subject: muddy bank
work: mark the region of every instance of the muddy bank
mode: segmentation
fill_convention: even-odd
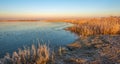
[[[56,56],[55,59],[55,63],[58,64],[116,64],[114,63],[119,64],[120,62],[120,36],[118,35],[112,35],[114,36],[106,35],[102,35],[100,36],[96,36],[82,37],[82,35],[79,39],[72,43],[67,45],[64,49],[64,46],[62,49],[61,47],[61,52],[58,52],[62,54],[58,55],[60,54],[56,55],[54,56]]]

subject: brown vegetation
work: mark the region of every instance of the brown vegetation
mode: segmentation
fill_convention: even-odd
[[[77,34],[86,36],[91,35],[101,35],[105,34],[103,35],[109,34],[107,35],[113,34],[111,35],[116,34],[120,34],[120,17],[104,17],[100,18],[88,18],[84,19],[86,18],[82,19],[74,20],[69,21],[75,24],[75,26],[69,27],[68,30],[69,30],[76,33]],[[69,22],[68,19],[67,22]]]
[[[39,45],[37,49],[33,44],[30,50],[30,48],[24,48],[24,50],[19,49],[19,51],[17,52],[13,52],[12,58],[7,52],[7,54],[4,58],[0,60],[0,64],[46,64],[49,60],[50,53],[49,52],[49,48],[45,45]]]
[[[120,36],[118,35],[119,36],[115,36],[103,35],[105,36],[101,35],[103,36],[96,36],[82,37],[75,42],[73,43],[77,43],[79,42],[78,46],[79,44],[81,47],[82,48],[77,48],[75,47],[77,46],[72,43],[71,45],[73,44],[72,48],[70,45],[70,48],[68,45],[68,49],[69,48],[72,50],[69,54],[70,55],[71,53],[72,60],[72,62],[77,62],[76,64],[82,63],[80,61],[79,63],[77,60],[82,58],[83,59],[87,61],[85,62],[83,62],[83,64],[119,64],[120,62]],[[70,60],[71,60],[71,59],[68,59]]]

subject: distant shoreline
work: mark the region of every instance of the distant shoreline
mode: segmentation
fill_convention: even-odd
[[[22,22],[31,21],[29,22],[38,21],[42,21],[40,20],[0,20],[0,22],[20,22],[18,21]]]

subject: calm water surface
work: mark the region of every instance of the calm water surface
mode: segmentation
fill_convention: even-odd
[[[33,44],[37,45],[39,40],[40,43],[46,43],[50,45],[50,46],[55,48],[60,46],[65,45],[74,41],[77,39],[77,36],[74,34],[68,31],[62,30],[65,28],[69,26],[71,26],[73,25],[69,23],[59,22],[44,22],[41,21],[37,22],[0,22],[0,57],[2,57],[7,53],[5,52],[12,53],[13,51],[17,51],[19,47],[20,48],[23,48],[23,46],[31,46]]]

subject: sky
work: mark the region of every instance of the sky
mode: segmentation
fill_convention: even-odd
[[[84,17],[88,16],[86,17],[97,16],[120,16],[120,0],[0,0],[0,18],[47,18],[54,17],[52,18],[59,17]]]

